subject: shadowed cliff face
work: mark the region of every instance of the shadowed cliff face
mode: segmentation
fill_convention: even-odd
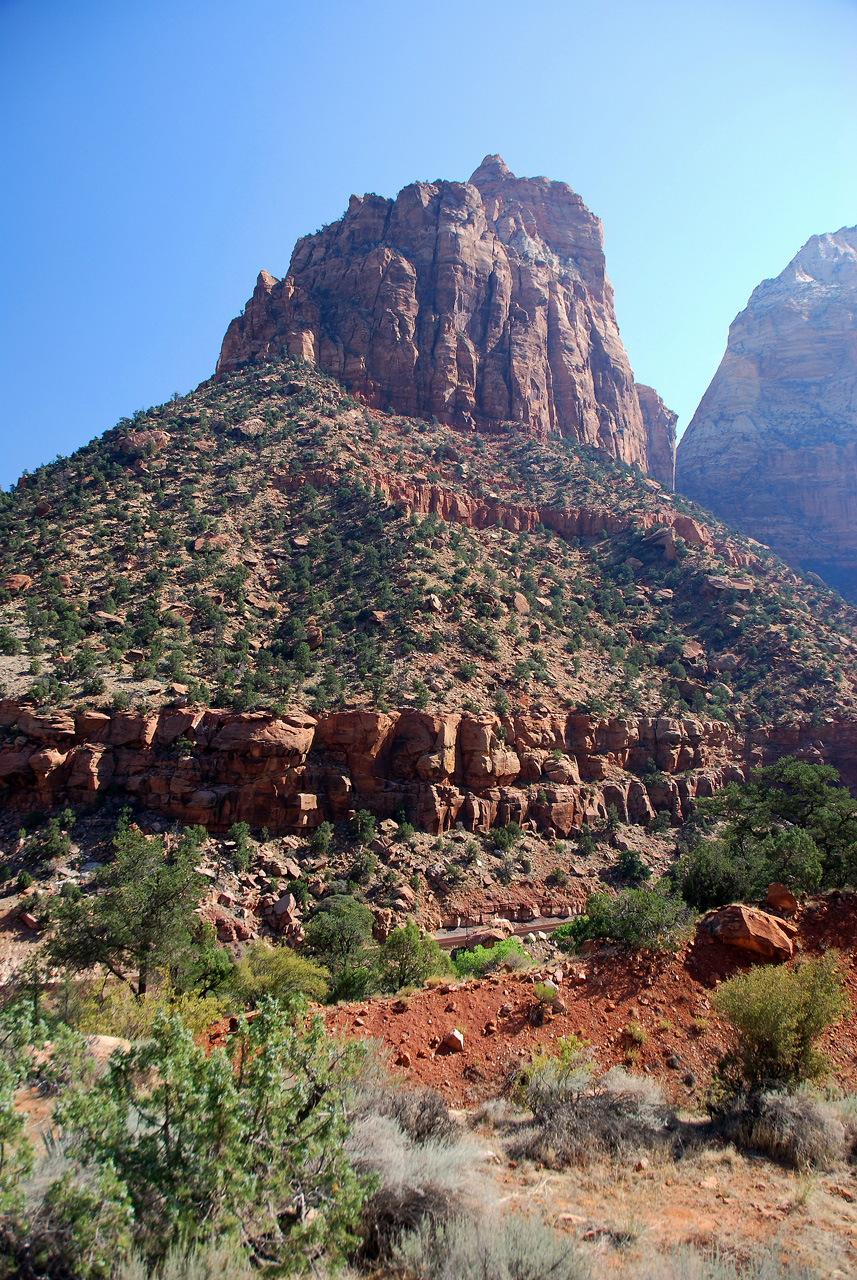
[[[857,227],[811,238],[780,276],[762,283],[731,327],[725,356],[678,448],[676,484],[682,492],[770,546],[792,564],[816,571],[852,599],[857,599],[857,231]]]
[[[287,275],[281,282],[263,271],[243,314],[229,325],[218,363],[218,374],[283,353],[312,361],[373,407],[445,422],[460,428],[488,430],[506,420],[524,424],[540,437],[552,431],[598,447],[672,485],[675,418],[651,392],[642,407],[615,319],[612,290],[605,269],[600,223],[566,183],[514,177],[499,157],[487,157],[468,182],[414,182],[393,199],[353,195],[343,219],[297,242]]]

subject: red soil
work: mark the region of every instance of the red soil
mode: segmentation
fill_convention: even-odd
[[[328,1029],[382,1041],[409,1082],[438,1087],[453,1105],[472,1105],[499,1093],[512,1068],[528,1060],[534,1047],[549,1048],[558,1037],[578,1034],[590,1041],[595,1057],[604,1067],[625,1062],[628,1050],[638,1049],[633,1069],[654,1075],[673,1102],[691,1106],[700,1100],[719,1056],[730,1044],[729,1028],[710,1011],[709,995],[716,983],[749,965],[747,954],[700,934],[674,957],[639,956],[608,948],[535,971],[556,981],[561,968],[560,998],[567,1012],[551,1014],[542,1026],[532,1026],[528,1015],[537,1002],[532,991],[534,976],[509,973],[419,991],[404,1001],[388,998],[341,1006],[326,1011]],[[852,1010],[821,1042],[841,1086],[857,1088],[857,895],[830,894],[812,901],[797,915],[800,948],[810,955],[835,946],[842,954],[844,976],[852,1004]],[[464,1036],[464,1052],[448,1052],[432,1044],[456,1027]],[[636,1045],[625,1029],[634,1022],[646,1031],[643,1045]],[[708,1019],[708,1026],[693,1019]]]

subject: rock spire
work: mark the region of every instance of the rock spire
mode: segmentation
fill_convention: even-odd
[[[460,429],[491,430],[511,420],[538,436],[557,433],[600,448],[672,485],[674,418],[655,395],[644,389],[642,406],[615,319],[612,288],[606,275],[600,222],[567,184],[542,178],[516,178],[497,155],[486,157],[468,181],[413,182],[391,200],[372,194],[352,197],[342,219],[297,242],[286,276],[281,281],[262,271],[244,313],[228,326],[217,368],[220,376],[242,364],[285,353],[311,361],[373,407],[442,421]]]

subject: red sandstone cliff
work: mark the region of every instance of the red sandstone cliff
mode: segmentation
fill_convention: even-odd
[[[740,735],[722,723],[664,717],[616,720],[558,711],[505,717],[502,722],[495,716],[439,715],[414,710],[329,712],[313,717],[300,712],[283,715],[169,707],[153,713],[120,712],[41,713],[23,703],[0,701],[0,793],[7,804],[27,809],[86,803],[105,791],[117,791],[169,819],[223,829],[242,819],[276,834],[312,829],[326,819],[341,820],[363,806],[383,818],[404,810],[412,822],[437,833],[461,821],[467,829],[484,831],[515,819],[564,836],[616,806],[621,820],[647,824],[657,811],[667,810],[676,821],[687,816],[692,800],[744,775],[747,768],[790,753],[836,765],[849,786],[857,785],[857,725],[829,719],[818,726],[775,726]],[[636,776],[652,761],[661,776]]]
[[[540,436],[552,431],[598,447],[672,485],[675,418],[649,388],[637,389],[614,316],[612,288],[606,275],[600,223],[566,183],[514,177],[498,156],[487,157],[468,182],[417,182],[403,189],[394,201],[374,195],[353,196],[342,219],[297,242],[286,278],[279,281],[263,270],[243,314],[228,327],[217,367],[220,375],[243,363],[285,353],[312,361],[374,407],[441,421],[462,428],[488,429],[506,420],[521,423]]]
[[[811,238],[778,278],[761,283],[730,328],[726,353],[678,448],[676,487],[712,511],[773,548],[791,564],[816,571],[841,590],[857,600],[857,227]]]

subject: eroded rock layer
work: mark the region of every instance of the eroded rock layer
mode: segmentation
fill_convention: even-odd
[[[28,809],[69,803],[79,807],[110,791],[124,793],[137,804],[168,819],[224,830],[237,820],[268,828],[272,835],[303,831],[366,808],[382,819],[404,810],[412,823],[433,832],[445,831],[459,821],[468,829],[482,831],[515,820],[561,836],[603,817],[614,804],[621,820],[645,825],[661,810],[677,822],[687,816],[693,799],[745,775],[748,768],[790,753],[837,766],[848,785],[857,786],[857,725],[829,718],[818,726],[779,725],[741,734],[719,722],[663,717],[620,720],[550,711],[504,717],[404,711],[340,711],[311,716],[301,712],[279,716],[171,706],[152,713],[95,711],[42,713],[9,698],[0,703],[0,791],[6,804]]]
[[[675,418],[649,388],[637,389],[614,316],[612,287],[606,275],[600,223],[566,183],[514,177],[498,156],[487,157],[467,182],[416,182],[404,188],[394,200],[373,195],[353,196],[342,219],[297,242],[286,277],[280,281],[263,271],[242,315],[229,324],[218,363],[218,374],[282,353],[312,361],[372,407],[487,431],[502,422],[516,421],[540,436],[553,432],[596,446],[650,473],[664,484],[672,484]]]
[[[853,599],[857,599],[857,226],[811,238],[778,278],[762,282],[731,326],[725,355],[680,444],[677,457],[676,484],[680,491],[771,547],[791,564],[815,571]]]

